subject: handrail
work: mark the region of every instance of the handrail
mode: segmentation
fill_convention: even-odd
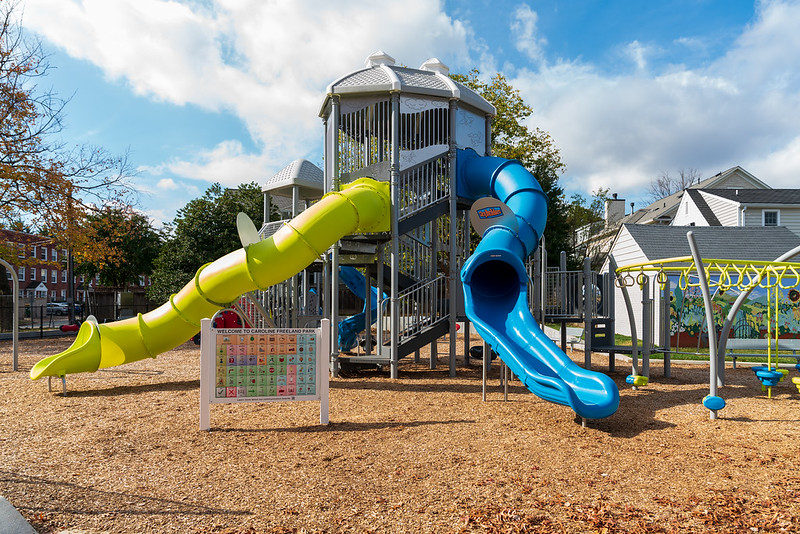
[[[440,303],[444,301],[447,287],[447,276],[441,275],[436,278],[419,282],[402,292],[398,297],[399,323],[400,321],[399,339],[402,340],[415,335],[444,315],[441,308]],[[390,330],[379,324],[380,331],[378,336],[382,343],[386,341],[386,335]],[[386,310],[391,310],[390,297],[382,299],[381,304]]]

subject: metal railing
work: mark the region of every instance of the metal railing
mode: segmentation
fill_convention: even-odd
[[[578,319],[584,318],[584,299],[585,279],[583,271],[571,271],[549,270],[543,275],[543,304],[545,317],[551,320],[565,319],[569,318]],[[596,272],[592,272],[590,281],[591,287],[591,312],[594,317],[608,317],[611,313],[611,300],[614,292],[610,292],[603,277]],[[610,293],[609,298],[604,297]]]
[[[444,275],[431,280],[423,281],[409,288],[398,296],[399,322],[398,340],[401,342],[420,333],[426,328],[447,315],[445,309],[447,286],[447,279]],[[386,311],[381,331],[379,336],[383,343],[388,343],[391,338],[391,308],[389,304],[390,298],[384,298],[381,303]]]
[[[261,229],[259,231],[259,235],[262,240],[266,239],[274,234],[286,223],[290,222],[291,219],[285,219],[287,220],[274,221],[268,222],[262,225]]]
[[[399,178],[399,188],[401,192],[399,211],[399,218],[403,219],[422,211],[428,207],[449,197],[450,171],[449,155],[446,152],[402,172]]]
[[[404,274],[418,280],[430,278],[432,270],[433,255],[432,254],[432,247],[427,243],[409,234],[400,236],[399,245],[399,271]]]

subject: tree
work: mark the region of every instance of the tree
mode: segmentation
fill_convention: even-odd
[[[87,146],[70,147],[56,138],[62,130],[63,111],[68,102],[50,91],[42,90],[38,83],[51,68],[39,42],[25,36],[15,12],[18,4],[11,0],[0,0],[0,222],[7,223],[20,220],[39,230],[44,228],[67,248],[73,248],[73,244],[90,247],[94,245],[80,239],[82,229],[78,223],[89,212],[111,200],[119,204],[129,204],[135,191],[128,182],[130,173],[126,157],[111,157],[103,148]]]
[[[150,275],[161,245],[161,238],[147,217],[129,208],[106,207],[100,211],[88,216],[86,227],[87,235],[92,241],[101,242],[107,253],[101,259],[79,252],[75,254],[76,267],[75,272],[91,278],[98,274],[100,284],[125,290],[128,284],[137,284],[141,275]]]
[[[498,73],[488,82],[481,80],[477,69],[473,69],[466,75],[454,74],[452,78],[476,91],[496,108],[497,114],[492,122],[491,139],[492,154],[499,157],[518,160],[537,178],[549,200],[547,221],[544,233],[546,250],[549,258],[557,258],[562,250],[571,251],[570,231],[567,219],[566,202],[563,189],[558,185],[558,175],[566,170],[566,165],[562,162],[560,152],[548,133],[538,128],[530,128],[524,123],[533,113],[533,109],[525,103],[518,90],[511,86],[503,75]]]
[[[609,188],[599,188],[592,192],[591,202],[587,206],[587,200],[581,194],[575,194],[571,197],[571,201],[567,208],[567,214],[568,226],[571,230],[574,240],[572,249],[573,253],[571,260],[570,269],[581,269],[584,258],[589,256],[592,260],[592,268],[598,270],[602,265],[604,258],[602,247],[607,243],[603,240],[590,240],[590,238],[600,235],[605,228],[605,206],[609,191]]]
[[[255,221],[261,220],[263,212],[263,194],[260,187],[255,183],[241,185],[235,189],[224,189],[220,184],[214,184],[199,198],[192,200],[178,212],[175,220],[167,227],[164,245],[155,261],[155,267],[152,277],[152,284],[148,289],[148,298],[157,301],[165,301],[191,280],[199,267],[241,247],[235,223],[237,212],[244,212]]]
[[[701,174],[695,169],[690,168],[686,169],[680,169],[677,176],[671,176],[668,172],[664,171],[652,179],[648,192],[648,197],[651,202],[655,202],[661,199],[683,190],[700,182]]]

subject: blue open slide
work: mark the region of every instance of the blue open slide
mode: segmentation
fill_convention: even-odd
[[[485,231],[475,252],[466,262],[461,272],[465,296],[466,314],[479,333],[530,391],[545,400],[571,407],[579,416],[590,419],[606,418],[616,412],[619,404],[619,392],[615,383],[606,375],[579,367],[556,346],[541,330],[533,318],[528,305],[527,276],[524,260],[536,249],[547,218],[547,199],[536,179],[517,161],[491,157],[480,157],[473,150],[459,150],[457,165],[460,195],[474,200],[487,196],[501,200],[516,216],[518,230],[502,224],[491,226]]]
[[[338,340],[339,350],[346,351],[356,346],[358,339],[358,333],[366,329],[366,314],[367,310],[366,295],[366,280],[363,274],[355,268],[348,266],[341,266],[339,271],[341,280],[355,296],[365,301],[363,311],[339,322],[339,335]],[[384,299],[386,294],[380,294],[377,287],[371,285],[370,306],[370,324],[376,322],[378,301]]]

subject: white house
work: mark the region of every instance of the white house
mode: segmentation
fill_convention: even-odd
[[[800,189],[735,189],[724,189],[686,190],[672,222],[675,226],[772,227],[785,226],[800,237]]]
[[[684,205],[688,197],[695,198],[699,192],[704,192],[709,189],[739,191],[763,190],[770,191],[771,187],[740,167],[736,166],[715,175],[689,187],[658,200],[643,208],[625,214],[625,200],[617,198],[616,194],[606,201],[604,223],[588,225],[577,231],[576,242],[579,246],[585,246],[588,254],[596,265],[598,258],[605,258],[621,225],[627,224],[650,225],[665,225],[676,224],[688,227],[694,221],[696,226],[709,226],[717,224],[701,223],[702,215],[693,202],[688,209]],[[731,223],[726,226],[737,226]]]

